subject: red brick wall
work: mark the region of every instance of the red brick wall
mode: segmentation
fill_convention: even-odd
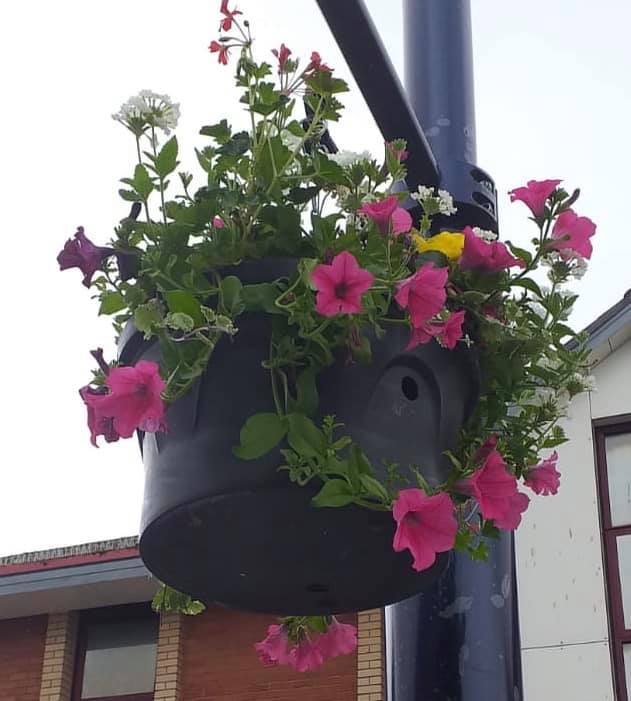
[[[188,616],[184,618],[183,631],[181,698],[190,701],[355,701],[357,690],[357,655],[348,655],[328,661],[317,672],[299,673],[286,667],[263,667],[258,660],[253,644],[265,637],[268,624],[276,622],[271,616],[246,613],[214,607],[198,616]],[[355,616],[343,617],[344,622],[355,623]]]
[[[5,620],[0,620],[0,701],[39,701],[42,667],[47,621],[46,615]]]

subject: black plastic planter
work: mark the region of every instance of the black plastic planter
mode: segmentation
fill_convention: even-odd
[[[429,586],[443,570],[446,555],[439,558],[434,567],[419,574],[412,570],[410,553],[391,550],[395,525],[391,515],[357,507],[315,508],[309,503],[319,486],[298,487],[290,482],[286,473],[276,471],[281,459],[277,450],[256,461],[241,461],[232,455],[244,421],[258,411],[273,411],[269,373],[260,363],[268,357],[271,323],[267,315],[251,314],[237,317],[238,332],[233,339],[223,338],[215,349],[206,372],[188,394],[167,409],[168,433],[140,436],[146,473],[139,549],[146,565],[160,580],[203,601],[274,614],[323,614],[379,607],[412,596]],[[477,367],[472,353],[463,347],[450,352],[433,343],[405,353],[408,330],[397,325],[380,341],[373,342],[373,362],[370,366],[338,364],[322,373],[319,384],[321,414],[334,414],[377,466],[385,459],[418,465],[430,483],[440,481],[447,466],[441,452],[455,446],[458,432],[477,399]],[[244,263],[238,273],[244,283],[269,281],[293,271],[293,263],[284,259]],[[141,358],[158,359],[157,344],[146,344],[130,326],[121,338],[121,361],[130,365]]]

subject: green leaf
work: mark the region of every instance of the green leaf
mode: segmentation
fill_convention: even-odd
[[[119,189],[118,193],[123,200],[132,202],[136,202],[141,201],[140,196],[135,191],[123,189]]]
[[[128,305],[122,295],[119,292],[109,291],[103,293],[101,296],[101,302],[99,310],[99,315],[107,315],[116,313],[125,308]]]
[[[371,475],[367,474],[361,474],[360,479],[362,486],[369,494],[386,503],[389,502],[389,496],[387,491],[381,483]]]
[[[221,292],[222,304],[226,311],[233,316],[240,314],[244,309],[244,304],[241,297],[242,284],[239,278],[235,276],[227,276],[221,280],[220,288]]]
[[[237,133],[226,143],[217,150],[217,153],[228,156],[240,156],[247,152],[250,148],[250,137],[248,132],[243,131]]]
[[[137,329],[144,334],[145,341],[153,335],[155,329],[161,327],[163,323],[162,313],[158,301],[154,299],[136,308],[134,315],[134,323]]]
[[[251,460],[263,456],[274,448],[286,434],[287,430],[286,424],[278,414],[272,412],[255,414],[246,421],[240,432],[240,445],[233,448],[234,456],[244,460]]]
[[[203,126],[200,130],[200,135],[213,137],[220,145],[227,144],[231,137],[231,129],[226,119],[222,119],[218,124],[207,126]]]
[[[323,153],[317,153],[314,159],[314,165],[317,171],[317,177],[325,180],[329,183],[340,185],[347,185],[350,183],[347,175],[342,167],[334,161],[329,159]]]
[[[144,165],[139,164],[135,166],[133,185],[134,189],[143,200],[146,200],[154,188],[153,182],[152,182],[148,172]]]
[[[318,71],[304,81],[317,95],[327,95],[349,91],[348,84],[343,80],[338,78],[334,78],[330,71]]]
[[[165,299],[170,313],[180,313],[188,315],[192,319],[194,324],[199,326],[204,324],[205,318],[202,312],[200,302],[190,293],[183,290],[171,290],[164,293]]]
[[[532,254],[527,250],[513,245],[510,241],[505,241],[514,256],[523,260],[528,266],[532,261]]]
[[[535,281],[530,278],[523,277],[519,279],[512,282],[512,285],[515,286],[522,287],[532,292],[541,298],[543,294],[539,286]]]
[[[308,416],[313,416],[317,410],[319,401],[316,379],[317,375],[316,371],[312,366],[302,371],[298,376],[296,380],[296,400],[294,403],[294,409]]]
[[[297,413],[287,415],[289,430],[287,436],[288,443],[295,452],[304,457],[315,457],[324,453],[326,443],[324,435],[307,416]]]
[[[193,599],[188,595],[182,593],[162,583],[159,589],[152,601],[152,609],[158,613],[174,613],[178,612],[187,615],[196,615],[204,611],[206,607],[202,602]]]
[[[187,333],[193,330],[195,326],[193,318],[186,313],[178,312],[169,312],[165,318],[165,322],[170,328],[183,331]]]
[[[314,198],[320,192],[320,187],[316,186],[304,187],[306,188],[295,187],[290,190],[287,196],[290,201],[296,204],[305,204]]]
[[[176,136],[174,136],[164,144],[155,161],[154,165],[156,173],[162,178],[164,178],[176,169],[177,165],[178,145]]]
[[[355,499],[350,486],[345,480],[337,479],[331,479],[324,483],[323,487],[315,497],[313,497],[312,502],[316,507],[341,507],[353,503]]]
[[[261,284],[246,285],[242,287],[241,294],[241,299],[247,311],[263,311],[272,314],[282,314],[283,312],[275,305],[275,301],[281,292],[274,283],[259,283]]]

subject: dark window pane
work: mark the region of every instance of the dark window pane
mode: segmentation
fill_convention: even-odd
[[[606,436],[607,481],[609,489],[609,497],[611,512],[611,522],[613,527],[631,524],[631,433]]]
[[[88,626],[81,699],[129,695],[141,693],[153,692],[154,687],[157,643],[157,621],[149,619],[138,619],[126,621],[109,623],[94,623]]]

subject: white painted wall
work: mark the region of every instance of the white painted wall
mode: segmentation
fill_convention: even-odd
[[[564,427],[570,440],[559,449],[559,469],[562,474],[560,490],[556,496],[542,497],[532,495],[531,504],[516,535],[518,583],[525,701],[614,701],[600,531],[591,423],[593,419],[631,412],[631,341],[627,341],[594,368],[597,391],[576,397],[572,403]]]

